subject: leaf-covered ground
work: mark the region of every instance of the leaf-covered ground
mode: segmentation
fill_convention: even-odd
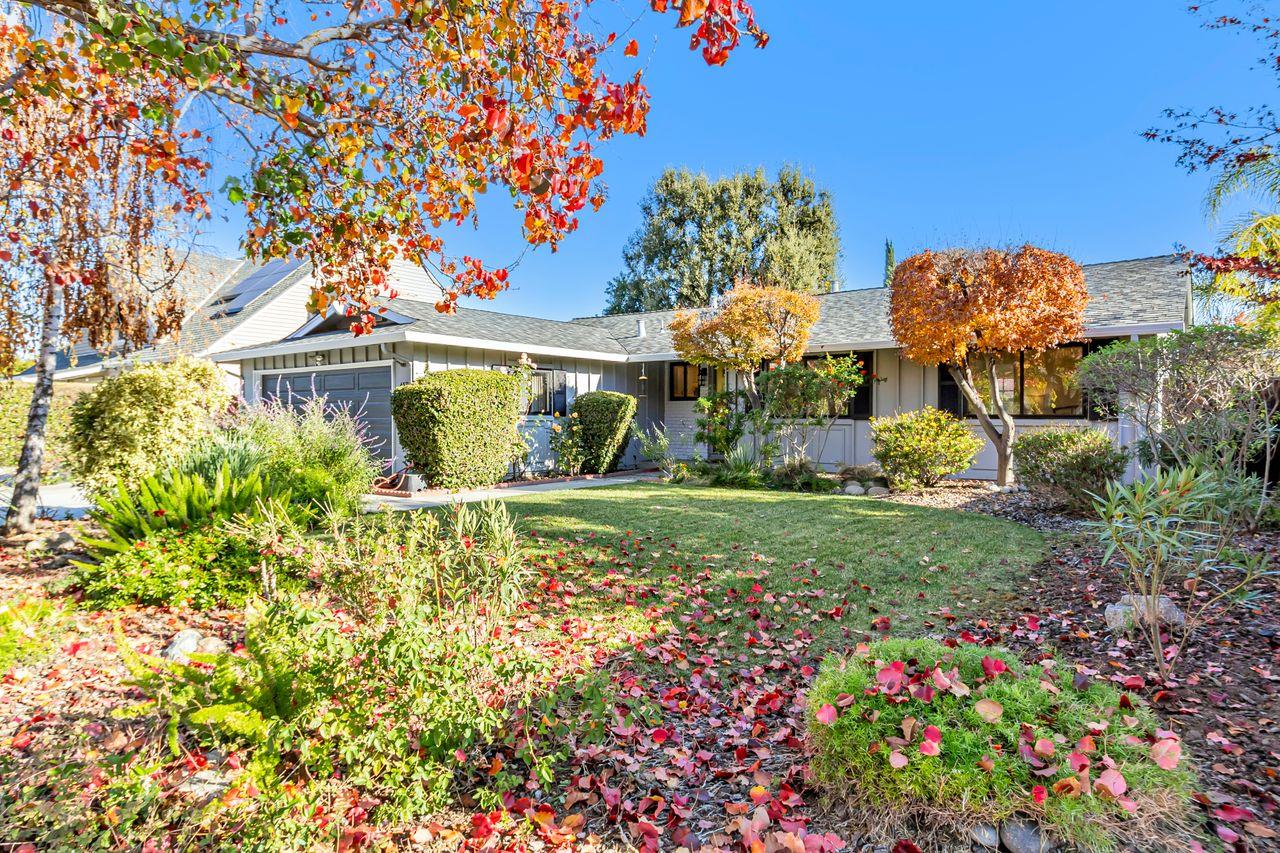
[[[414,827],[377,827],[366,823],[367,802],[333,814],[344,847],[389,841],[410,848],[497,847],[522,844],[551,849],[712,847],[821,851],[898,840],[880,836],[864,817],[823,805],[806,780],[804,695],[824,654],[880,635],[946,635],[964,641],[1011,643],[1032,653],[1051,646],[1105,678],[1122,673],[1121,686],[1152,693],[1127,677],[1144,672],[1138,651],[1102,636],[1100,605],[1113,600],[1087,544],[1055,537],[1054,559],[1044,563],[1044,538],[1031,528],[976,512],[957,512],[876,500],[652,485],[552,493],[507,501],[530,528],[540,579],[515,627],[551,655],[588,660],[611,680],[621,710],[602,743],[578,746],[552,785],[528,782],[497,811],[482,811],[477,801],[463,794],[455,811]],[[109,712],[129,699],[111,632],[113,617],[77,610],[49,657],[6,674],[0,694],[0,768],[10,808],[22,808],[19,780],[77,761],[135,762],[156,752],[160,728],[120,724]],[[1221,670],[1197,662],[1197,713],[1174,719],[1196,758],[1202,753],[1193,725],[1244,748],[1226,760],[1266,794],[1268,767],[1275,767],[1274,644],[1245,643],[1241,633],[1230,650],[1211,645],[1215,654],[1234,661]],[[126,612],[121,623],[131,642],[154,648],[189,624],[235,642],[241,627],[236,613],[191,614],[154,610]],[[1266,796],[1244,799],[1244,788],[1224,788],[1217,776],[1203,794],[1215,821],[1262,848],[1272,822]],[[57,573],[34,568],[19,548],[7,548],[0,574],[0,596],[29,595]],[[188,776],[212,770],[234,779],[239,758],[200,753],[171,764],[161,778],[166,797],[175,797]],[[951,502],[1036,520],[1011,496],[988,497],[970,489]],[[504,755],[468,755],[477,785],[503,764]],[[1163,714],[1177,707],[1154,695]],[[1221,691],[1221,707],[1204,704]]]

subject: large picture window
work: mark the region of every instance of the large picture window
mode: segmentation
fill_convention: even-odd
[[[1104,418],[1108,416],[1103,402],[1086,400],[1076,380],[1079,364],[1086,354],[1111,343],[1115,339],[1101,339],[1086,343],[1067,345],[1039,353],[1032,352],[1003,356],[997,361],[996,368],[998,389],[1007,409],[1013,416],[1035,418]],[[962,417],[972,416],[968,404],[948,368],[939,366],[939,407]],[[985,375],[973,377],[986,405],[991,406],[989,384]]]

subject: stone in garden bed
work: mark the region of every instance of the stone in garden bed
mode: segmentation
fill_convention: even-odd
[[[1107,627],[1113,631],[1125,631],[1136,627],[1138,623],[1149,621],[1150,602],[1145,598],[1124,594],[1117,603],[1108,605],[1103,613]],[[1185,624],[1186,618],[1184,613],[1168,596],[1160,595],[1156,605],[1156,615],[1160,624],[1181,626]]]

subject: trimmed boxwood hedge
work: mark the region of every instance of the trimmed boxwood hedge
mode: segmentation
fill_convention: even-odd
[[[606,391],[592,391],[577,396],[571,410],[577,417],[579,422],[577,439],[580,444],[583,461],[582,470],[587,473],[604,474],[614,469],[626,445],[637,407],[636,398],[628,394]]]
[[[432,486],[448,489],[466,489],[488,486],[501,481],[523,448],[517,429],[520,416],[520,382],[517,377],[495,371],[474,369],[431,372],[413,382],[397,387],[392,393],[392,412],[401,445],[409,462]]]

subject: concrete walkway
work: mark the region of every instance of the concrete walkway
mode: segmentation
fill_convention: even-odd
[[[50,485],[42,485],[39,491],[39,504],[37,516],[42,518],[59,519],[76,519],[85,517],[91,506],[91,502],[78,487],[70,483],[58,483]],[[7,481],[0,485],[0,507],[8,508],[12,494],[11,487]]]
[[[598,479],[566,481],[470,490],[453,493],[440,491],[429,492],[417,497],[365,496],[366,511],[404,511],[445,506],[454,503],[468,503],[545,492],[613,486],[655,481],[657,477],[652,472],[634,475],[612,476]]]

